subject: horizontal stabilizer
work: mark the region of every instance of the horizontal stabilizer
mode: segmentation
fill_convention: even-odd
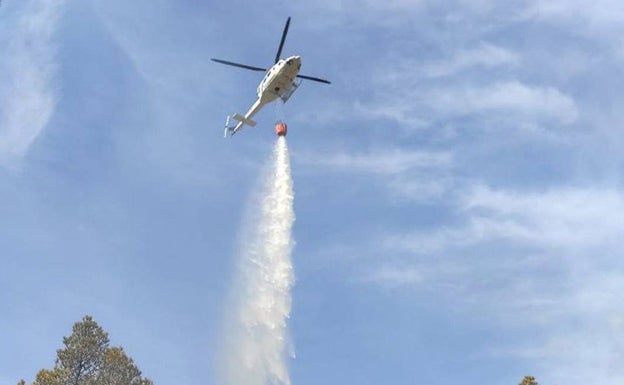
[[[252,118],[247,118],[247,119],[243,116],[237,113],[232,114],[232,118],[249,126],[254,127],[256,126],[257,122],[251,119]]]

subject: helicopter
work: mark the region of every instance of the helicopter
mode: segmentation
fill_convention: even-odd
[[[288,17],[282,33],[281,40],[275,58],[274,65],[268,69],[233,62],[214,58],[211,58],[212,61],[223,64],[259,72],[265,72],[265,76],[259,84],[257,88],[257,99],[249,109],[245,115],[237,113],[227,116],[224,129],[224,137],[231,136],[238,132],[245,125],[253,127],[257,124],[252,118],[257,113],[267,104],[273,102],[279,98],[285,103],[292,95],[304,79],[327,84],[331,84],[330,81],[316,77],[308,76],[299,74],[301,67],[301,57],[296,55],[285,58],[280,58],[290,23],[292,17]],[[238,122],[234,125],[229,125],[232,119]]]

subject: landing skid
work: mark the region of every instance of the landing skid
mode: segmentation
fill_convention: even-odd
[[[235,127],[236,126],[229,126],[231,116],[230,118],[229,114],[226,119],[224,130],[224,138],[227,138],[228,134],[233,135],[234,135],[235,132],[233,131]]]

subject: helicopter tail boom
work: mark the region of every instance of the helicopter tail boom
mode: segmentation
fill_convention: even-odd
[[[249,118],[245,118],[245,116],[243,116],[237,113],[232,114],[232,118],[246,125],[253,127],[255,127],[257,123],[253,119]]]

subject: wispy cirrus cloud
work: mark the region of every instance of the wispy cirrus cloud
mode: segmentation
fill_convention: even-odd
[[[387,65],[375,72],[372,81],[377,91],[373,100],[355,103],[354,112],[360,117],[376,119],[389,119],[398,123],[408,131],[436,126],[457,118],[477,120],[485,113],[489,118],[515,125],[546,123],[554,123],[558,126],[572,124],[578,120],[580,113],[573,96],[561,90],[557,85],[545,84],[541,81],[521,80],[523,52],[507,48],[482,40],[470,48],[450,46],[442,50],[450,53],[441,57],[429,54],[421,58],[409,58]]]
[[[360,105],[357,109],[359,115],[375,118],[386,118],[399,122],[402,127],[416,127],[430,125],[432,121],[443,122],[450,119],[461,118],[474,118],[481,114],[487,113],[489,118],[497,117],[518,124],[532,124],[546,120],[563,125],[574,123],[579,118],[579,111],[573,98],[554,87],[528,84],[515,80],[480,85],[468,84],[451,84],[436,86],[429,85],[406,87],[402,89],[390,87],[393,91],[373,103]]]
[[[391,289],[421,284],[423,280],[423,272],[414,267],[400,267],[389,265],[385,265],[366,273],[362,279],[363,282],[374,283]]]
[[[336,171],[354,173],[368,173],[380,175],[394,175],[403,173],[410,170],[419,169],[445,168],[450,166],[452,160],[449,153],[430,151],[411,151],[399,149],[390,149],[388,150],[377,150],[373,152],[363,153],[353,153],[336,151],[332,153],[316,154],[297,154],[300,160],[307,164],[312,164]]]
[[[457,115],[463,115],[476,114],[485,112],[490,113],[513,114],[531,121],[550,118],[564,124],[572,123],[578,118],[578,111],[572,98],[553,87],[532,86],[516,81],[500,82],[487,86],[462,86],[446,89],[435,89],[431,91],[428,100],[429,107],[446,114]]]
[[[534,0],[528,4],[524,10],[525,16],[535,17],[543,20],[568,22],[572,22],[584,29],[589,28],[596,30],[603,30],[615,27],[621,28],[621,24],[624,20],[624,9],[619,1],[615,0],[599,0],[589,3],[577,0]]]
[[[447,192],[452,181],[446,177],[453,165],[453,159],[450,152],[421,150],[405,150],[397,148],[393,149],[379,149],[369,152],[356,152],[338,151],[327,153],[298,153],[296,159],[304,165],[325,172],[331,172],[349,175],[366,174],[375,177],[388,191],[392,195],[405,200],[418,201],[427,201],[439,198]]]
[[[611,53],[620,61],[624,58],[624,46],[619,38],[624,31],[624,9],[621,2],[614,0],[599,0],[591,2],[587,2],[576,0],[534,0],[527,3],[521,12],[521,19],[565,27],[564,29],[571,31],[574,36],[593,41],[599,41],[601,45],[596,45],[592,58],[600,57],[602,60]],[[606,46],[609,53],[603,51]]]
[[[624,230],[624,217],[618,214],[624,211],[624,192],[615,189],[579,188],[561,188],[538,193],[523,193],[493,190],[483,187],[477,187],[463,202],[464,209],[479,213],[475,217],[491,219],[494,228],[500,228],[506,223],[514,223],[520,231],[516,234],[512,233],[507,235],[512,238],[517,238],[544,246],[566,249],[571,248],[578,251],[619,241],[621,235]]]
[[[371,268],[362,274],[362,281],[385,289],[425,291],[452,303],[470,314],[488,314],[488,321],[504,329],[533,331],[520,342],[503,343],[492,349],[491,354],[536,360],[541,368],[559,381],[574,384],[586,383],[593,378],[596,383],[615,384],[624,379],[624,373],[616,363],[624,353],[624,305],[617,297],[624,287],[624,274],[619,270],[624,229],[624,220],[620,214],[624,209],[624,192],[618,189],[589,187],[561,187],[532,192],[494,189],[478,184],[456,199],[458,224],[400,234],[389,234],[376,245],[382,245],[372,253],[384,257],[375,265],[375,257],[370,256],[369,264]]]
[[[451,58],[434,62],[423,66],[423,71],[425,76],[434,78],[453,75],[458,72],[475,67],[487,68],[488,69],[503,66],[517,66],[520,62],[520,57],[516,52],[487,42],[482,42],[476,48],[459,50],[453,54]]]
[[[465,223],[458,227],[448,227],[425,233],[421,232],[390,237],[386,243],[414,252],[423,253],[432,253],[496,241],[517,242],[545,250],[553,250],[556,254],[567,251],[572,251],[576,254],[599,247],[617,244],[624,229],[624,218],[618,214],[624,211],[624,192],[614,190],[561,188],[543,192],[529,193],[493,190],[483,186],[470,187],[469,192],[458,201],[459,214],[465,217]]]
[[[52,116],[58,97],[53,81],[57,66],[55,55],[56,49],[53,39],[64,0],[31,0],[24,4],[20,16],[4,44],[0,91],[0,161],[4,166],[11,167],[24,156],[30,146],[42,132]]]

